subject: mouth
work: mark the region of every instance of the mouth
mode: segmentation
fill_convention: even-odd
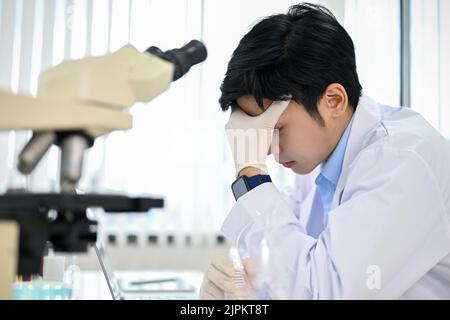
[[[288,162],[284,162],[281,164],[285,167],[290,169],[291,168],[295,165],[296,162],[294,161],[290,161]]]

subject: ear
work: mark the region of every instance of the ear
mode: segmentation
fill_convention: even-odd
[[[341,84],[335,83],[331,83],[333,84],[328,85],[325,91],[324,97],[324,101],[329,113],[332,118],[337,118],[341,116],[346,113],[347,109],[349,108],[348,101],[348,97],[345,88]]]

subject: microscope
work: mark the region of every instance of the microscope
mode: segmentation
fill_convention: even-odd
[[[37,96],[33,97],[0,91],[0,130],[32,130],[32,137],[20,153],[17,168],[25,175],[30,174],[52,145],[57,145],[61,151],[59,168],[60,190],[56,193],[33,193],[10,191],[0,196],[0,259],[16,254],[18,261],[5,268],[0,267],[0,273],[13,268],[16,275],[28,276],[41,273],[41,264],[47,242],[50,241],[55,251],[72,253],[86,252],[90,244],[95,243],[97,235],[97,222],[88,218],[87,212],[88,208],[102,208],[106,213],[147,212],[153,208],[163,208],[163,199],[141,197],[136,198],[119,195],[93,194],[77,194],[76,189],[82,175],[83,153],[92,146],[96,138],[115,130],[126,130],[132,128],[132,117],[127,111],[135,102],[148,102],[168,89],[172,81],[178,80],[194,65],[204,61],[207,55],[206,47],[199,41],[192,40],[181,48],[163,51],[153,46],[142,53],[129,44],[115,52],[103,56],[67,61],[41,74],[39,78]],[[11,245],[2,247],[8,240]],[[0,275],[0,296],[2,283]]]

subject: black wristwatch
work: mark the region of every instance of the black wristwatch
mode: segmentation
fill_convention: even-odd
[[[257,175],[250,177],[248,177],[244,175],[240,177],[231,184],[232,191],[236,200],[238,199],[249,191],[264,183],[268,182],[272,182],[270,177],[271,176],[263,174],[259,174],[261,175]]]

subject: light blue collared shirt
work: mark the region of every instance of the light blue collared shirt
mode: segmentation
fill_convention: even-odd
[[[324,227],[327,225],[328,215],[332,202],[339,178],[341,174],[343,162],[347,144],[353,121],[353,118],[352,118],[335,149],[329,158],[322,164],[320,172],[315,181],[322,202],[323,212],[323,223]]]

